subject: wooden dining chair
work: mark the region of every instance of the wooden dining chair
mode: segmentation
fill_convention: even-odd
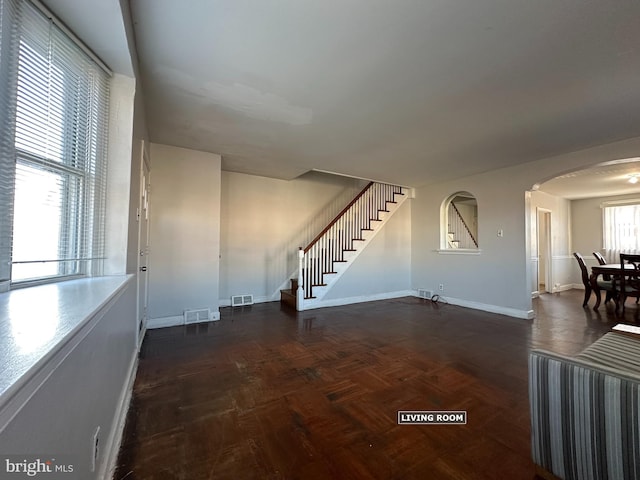
[[[606,260],[603,255],[599,252],[594,251],[593,254],[593,255],[596,259],[600,265],[604,265],[607,263]]]
[[[635,267],[629,270],[625,270],[625,274],[617,276],[613,280],[614,286],[618,291],[618,298],[616,302],[616,312],[621,304],[623,314],[625,310],[625,300],[629,297],[636,297],[636,304],[640,298],[640,254],[628,254],[620,253],[620,263],[622,267],[626,264],[631,264]]]
[[[600,265],[604,265],[607,263],[606,260],[603,255],[599,252],[592,252],[594,256]],[[603,275],[603,279],[608,281],[612,279],[611,278],[610,275]]]
[[[582,281],[585,288],[585,294],[583,303],[583,307],[586,307],[591,294],[592,288],[586,263],[581,253],[575,252],[573,254],[577,261],[581,270]],[[610,280],[598,279],[597,282],[599,288],[606,291],[605,303],[617,297],[614,283]]]

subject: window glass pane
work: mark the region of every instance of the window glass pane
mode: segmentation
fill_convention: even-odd
[[[77,204],[80,182],[75,176],[66,173],[49,171],[43,168],[19,161],[16,172],[16,185],[14,209],[13,248],[12,280],[17,281],[41,277],[75,273],[76,266],[75,262],[59,262],[54,260],[75,258],[76,234],[72,231],[77,217],[69,207]],[[38,263],[14,263],[36,261]]]

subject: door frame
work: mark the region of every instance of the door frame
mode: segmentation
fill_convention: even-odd
[[[552,229],[552,211],[548,209],[540,207],[536,207],[536,233],[537,237],[536,242],[537,249],[536,253],[537,261],[537,267],[536,276],[537,280],[536,289],[539,293],[553,293],[553,270]],[[540,279],[540,269],[541,265],[540,258],[540,244],[544,244],[547,255],[544,259],[544,278],[545,288],[544,292],[539,291]],[[541,218],[544,217],[547,228],[541,232]]]
[[[148,272],[150,220],[149,210],[150,202],[150,162],[147,149],[147,145],[145,141],[141,139],[141,147],[139,172],[140,180],[139,203],[137,212],[138,224],[137,287],[137,310],[136,325],[138,350],[141,346],[145,335],[148,318],[148,292],[149,280]]]

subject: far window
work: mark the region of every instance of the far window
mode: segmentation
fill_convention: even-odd
[[[8,289],[8,283],[40,282],[80,275],[100,275],[104,249],[107,131],[109,95],[109,73],[88,56],[84,49],[64,33],[43,9],[25,0],[0,0],[0,102],[3,106],[0,116],[0,133],[3,140],[0,146],[0,291]]]
[[[636,253],[640,252],[640,204],[633,204],[629,205],[604,206],[603,211],[603,244],[605,251],[605,255],[609,261],[619,261],[618,256],[620,252],[627,253]]]
[[[441,244],[441,248],[446,249],[478,249],[478,213],[477,200],[471,193],[465,192],[459,192],[449,197],[444,204],[443,215],[443,227]]]

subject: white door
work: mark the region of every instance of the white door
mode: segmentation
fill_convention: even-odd
[[[141,346],[146,329],[148,305],[148,266],[149,244],[149,218],[150,172],[149,161],[145,141],[142,142],[140,188],[140,199],[138,213],[138,292],[138,345]]]

